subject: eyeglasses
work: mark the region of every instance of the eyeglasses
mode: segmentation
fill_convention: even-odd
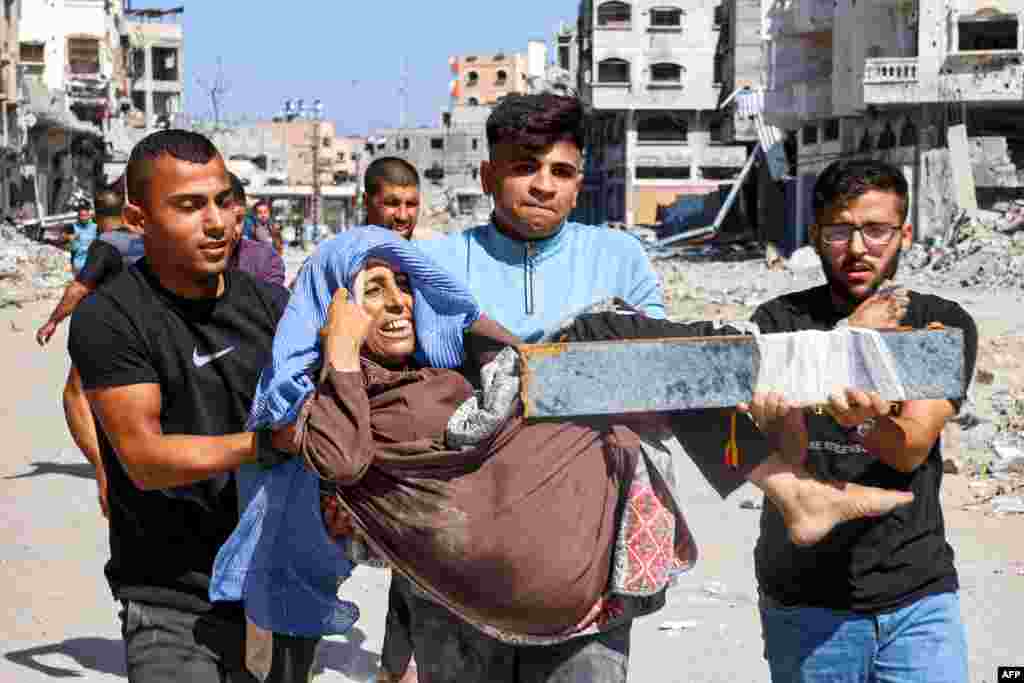
[[[857,226],[850,224],[832,224],[820,226],[820,234],[824,242],[834,246],[840,246],[848,244],[852,239],[854,232],[860,232],[865,245],[869,247],[882,247],[888,245],[894,236],[903,227],[898,225],[868,224],[861,226]]]

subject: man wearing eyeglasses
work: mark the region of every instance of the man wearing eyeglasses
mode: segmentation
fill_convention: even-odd
[[[909,681],[963,683],[967,682],[967,646],[957,593],[959,587],[953,551],[946,539],[939,492],[943,472],[939,436],[946,421],[959,410],[960,401],[934,400],[908,401],[896,406],[873,394],[851,391],[831,397],[827,415],[808,415],[805,420],[809,438],[807,466],[821,478],[914,492],[914,502],[886,516],[841,524],[820,544],[798,548],[788,539],[780,512],[766,500],[755,556],[766,657],[775,683]],[[978,339],[973,319],[957,304],[941,298],[888,287],[897,273],[901,252],[912,245],[913,229],[908,220],[908,184],[900,169],[878,161],[836,161],[821,174],[814,189],[815,222],[810,229],[810,239],[821,260],[827,284],[767,301],[752,317],[764,333],[830,329],[843,325],[879,328],[902,326],[921,328],[935,322],[964,330],[966,386],[973,372]],[[771,417],[786,400],[778,395],[758,395],[751,412],[763,431],[771,428]]]

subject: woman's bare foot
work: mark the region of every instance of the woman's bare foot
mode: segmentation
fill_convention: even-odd
[[[766,460],[751,473],[748,479],[762,490],[781,512],[792,542],[800,547],[818,543],[838,524],[857,519],[879,517],[913,501],[913,493],[870,487],[846,482],[825,482],[814,479],[801,467],[786,463],[776,455]]]

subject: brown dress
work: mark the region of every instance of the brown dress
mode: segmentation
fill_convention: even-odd
[[[579,423],[527,423],[513,417],[488,443],[460,451],[444,450],[444,430],[455,408],[472,395],[472,388],[458,372],[434,369],[394,372],[365,361],[361,373],[330,372],[303,409],[298,424],[297,440],[306,464],[326,479],[337,482],[339,499],[375,551],[435,599],[463,617],[515,633],[550,636],[575,628],[588,616],[607,588],[621,482],[630,480],[639,450],[635,434],[621,427],[603,429]]]

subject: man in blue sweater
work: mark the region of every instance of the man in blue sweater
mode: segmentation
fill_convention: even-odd
[[[491,159],[481,164],[482,189],[494,199],[495,209],[490,223],[438,240],[420,243],[419,247],[462,280],[477,297],[485,313],[525,341],[533,342],[571,315],[595,303],[617,296],[652,318],[666,317],[659,281],[639,240],[623,232],[571,222],[566,218],[575,206],[583,180],[584,111],[578,99],[545,94],[506,97],[489,118],[486,129]]]

